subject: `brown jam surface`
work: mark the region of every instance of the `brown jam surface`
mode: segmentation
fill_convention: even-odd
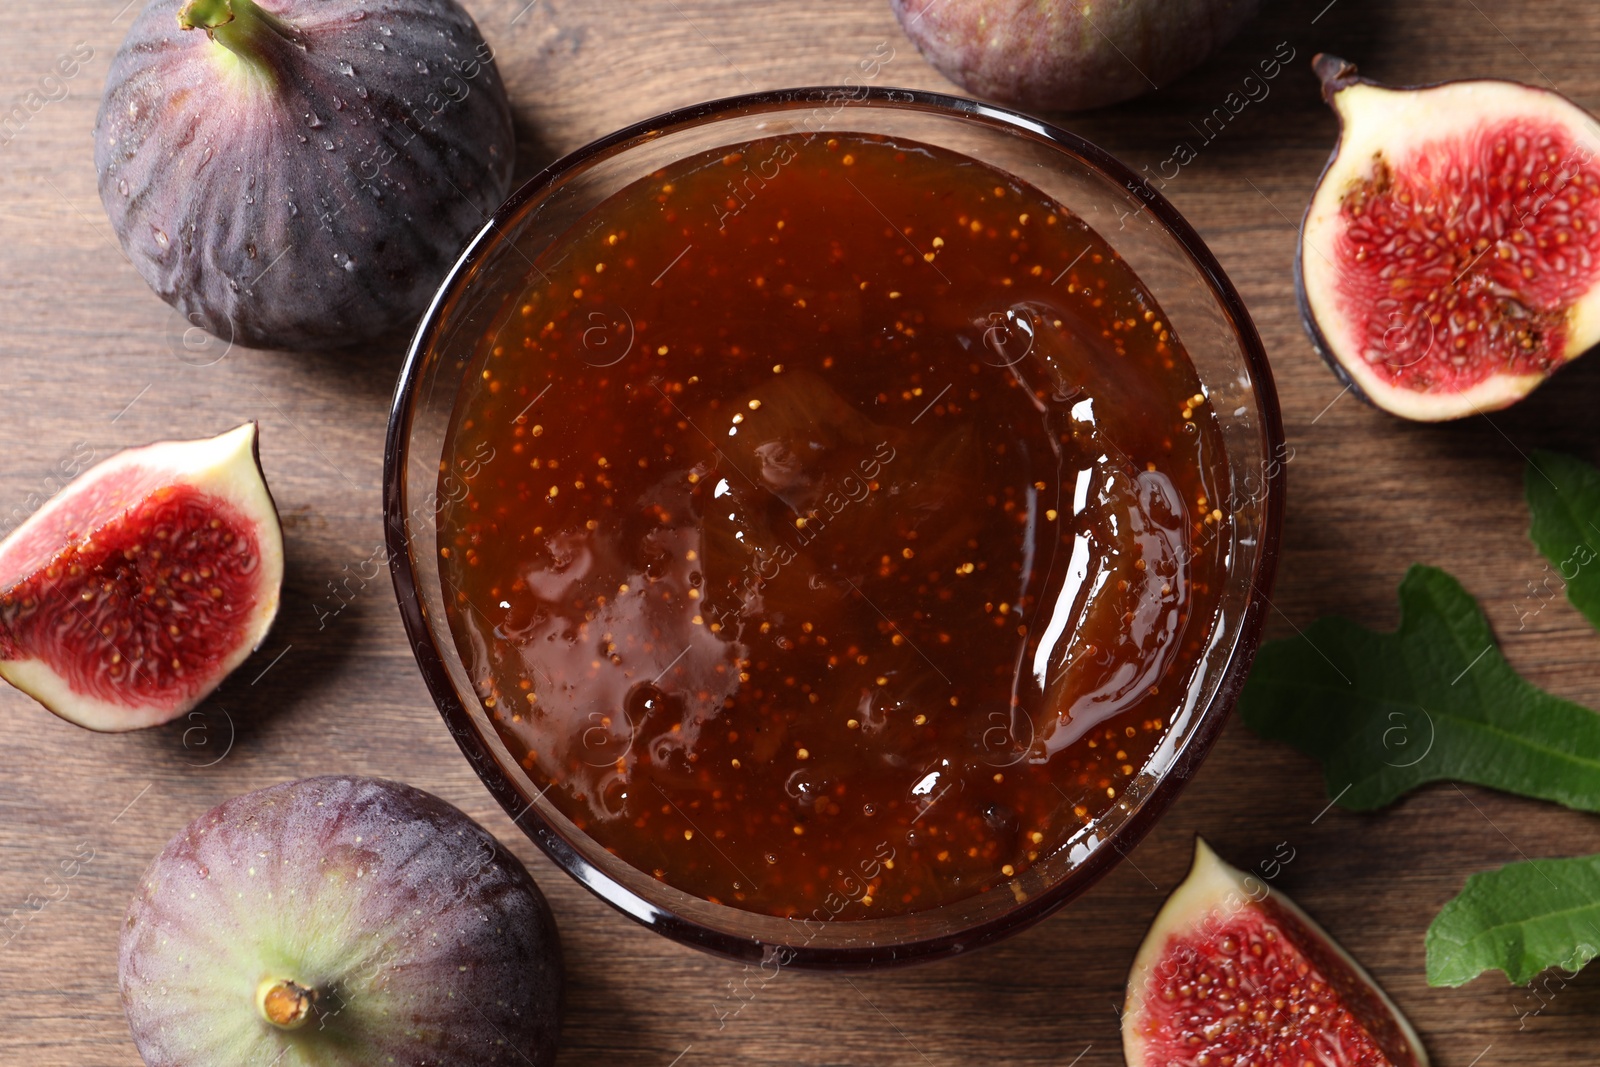
[[[1041,192],[983,164],[929,146],[844,134],[776,137],[681,161],[617,193],[536,262],[525,294],[488,336],[459,402],[441,476],[440,557],[457,645],[498,732],[559,810],[623,861],[695,896],[776,916],[858,919],[923,910],[991,889],[1063,846],[1080,848],[1143,767],[1177,712],[1214,618],[1228,538],[1218,502],[1226,471],[1220,432],[1188,357],[1140,280],[1097,234]]]

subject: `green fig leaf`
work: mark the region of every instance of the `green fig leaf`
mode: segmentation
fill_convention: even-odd
[[[1541,450],[1533,455],[1525,474],[1525,491],[1532,518],[1529,535],[1566,587],[1567,599],[1600,630],[1600,470],[1574,457]]]
[[[1547,968],[1561,967],[1571,976],[1600,953],[1600,855],[1562,859],[1543,859],[1517,863],[1469,876],[1461,893],[1448,902],[1432,922],[1426,934],[1426,968],[1429,985],[1457,987],[1489,970],[1501,970],[1513,984],[1525,984]]]
[[[1600,813],[1600,714],[1537,689],[1518,675],[1502,657],[1479,605],[1450,574],[1432,567],[1413,566],[1398,588],[1402,619],[1395,633],[1374,632],[1340,618],[1322,618],[1293,638],[1268,643],[1261,650],[1238,706],[1245,725],[1262,736],[1287,742],[1321,762],[1329,796],[1351,810],[1376,810],[1426,782],[1444,781],[1469,783]]]

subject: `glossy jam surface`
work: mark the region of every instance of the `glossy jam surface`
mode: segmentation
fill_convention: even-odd
[[[440,559],[457,647],[503,740],[565,816],[625,862],[693,895],[770,915],[856,919],[923,910],[994,888],[1056,850],[1086,841],[1141,770],[1175,716],[1213,622],[1228,542],[1221,435],[1192,366],[1153,298],[1099,235],[1040,192],[978,162],[921,145],[858,136],[794,136],[684,160],[617,193],[529,267],[527,293],[491,329],[458,404],[440,480]]]

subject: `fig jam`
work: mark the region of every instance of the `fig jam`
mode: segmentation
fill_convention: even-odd
[[[792,135],[684,159],[617,192],[529,266],[526,292],[489,331],[458,402],[440,477],[440,553],[452,631],[490,719],[553,805],[626,863],[695,896],[776,916],[860,919],[924,910],[997,887],[1064,846],[1083,852],[1175,719],[1214,621],[1229,536],[1218,502],[1227,472],[1220,430],[1192,364],[1150,292],[1102,238],[1047,195],[985,164],[929,146],[862,135]]]

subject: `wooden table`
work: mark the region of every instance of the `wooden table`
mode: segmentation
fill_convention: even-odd
[[[450,741],[417,674],[385,575],[362,584],[380,558],[380,441],[401,351],[394,347],[341,358],[236,350],[211,366],[185,349],[182,320],[151,293],[119,252],[96,195],[90,139],[102,78],[133,16],[124,0],[6,0],[0,11],[0,101],[36,87],[60,54],[87,44],[94,58],[0,150],[0,525],[8,528],[80,458],[163,437],[212,434],[251,417],[263,422],[264,462],[285,517],[289,559],[283,610],[273,635],[196,720],[126,736],[88,735],[1,686],[0,915],[22,905],[61,860],[92,848],[93,860],[0,951],[0,1064],[45,1067],[137,1065],[115,990],[118,924],[140,871],[171,833],[224,797],[300,776],[345,771],[401,778],[442,795],[480,820],[526,860],[553,900],[571,971],[561,1064],[1115,1065],[1121,1062],[1117,1010],[1126,969],[1146,925],[1185,869],[1195,831],[1243,865],[1294,849],[1280,883],[1370,968],[1415,1022],[1442,1067],[1596,1062],[1600,1015],[1600,966],[1539,999],[1493,975],[1456,991],[1426,987],[1421,935],[1469,873],[1523,858],[1600,851],[1600,819],[1468,788],[1432,787],[1375,816],[1331,810],[1311,762],[1232,723],[1197,779],[1130,859],[1070,909],[1000,946],[922,969],[851,977],[784,973],[719,1029],[739,968],[668,942],[619,917],[555,869],[495,806]],[[1251,307],[1271,354],[1293,449],[1286,551],[1275,594],[1274,635],[1329,612],[1391,627],[1396,581],[1413,560],[1445,565],[1483,602],[1515,666],[1556,693],[1600,708],[1600,639],[1568,605],[1529,592],[1547,576],[1526,535],[1522,455],[1549,446],[1599,460],[1600,356],[1509,413],[1443,426],[1408,425],[1345,397],[1302,335],[1289,279],[1298,219],[1335,135],[1307,65],[1314,51],[1336,51],[1380,79],[1414,82],[1489,75],[1555,85],[1584,105],[1600,108],[1600,12],[1585,0],[1503,5],[1471,0],[1297,0],[1279,4],[1200,71],[1141,101],[1064,122],[1138,167],[1167,159],[1181,140],[1200,149],[1166,191],[1212,246]],[[895,50],[881,83],[948,89],[900,33],[885,0],[768,3],[709,0],[469,0],[516,101],[521,177],[600,134],[663,109],[755,89],[839,81],[881,41]],[[1297,54],[1265,100],[1251,104],[1202,147],[1193,128],[1283,42]]]

